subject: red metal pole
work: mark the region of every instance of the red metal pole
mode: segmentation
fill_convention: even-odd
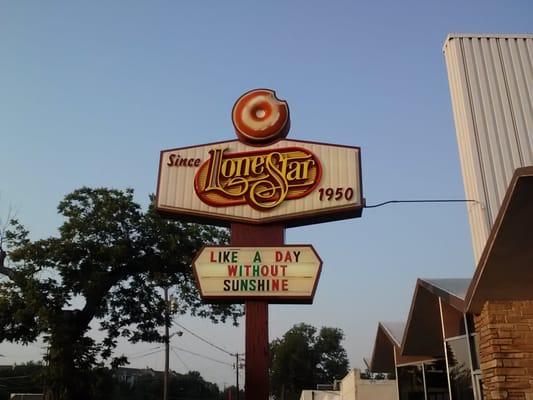
[[[269,383],[268,366],[269,362],[268,313],[268,301],[245,301],[245,315],[246,319],[245,326],[245,352],[245,399],[250,400],[268,400],[269,394]],[[275,246],[284,244],[285,229],[284,225],[254,225],[233,223],[231,227],[231,244],[235,246]]]

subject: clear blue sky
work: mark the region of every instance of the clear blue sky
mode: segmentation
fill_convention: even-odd
[[[362,147],[364,197],[371,204],[391,199],[464,198],[442,46],[448,32],[507,33],[531,33],[533,29],[533,2],[529,0],[497,1],[288,1],[263,2],[241,1],[139,1],[117,2],[1,1],[0,8],[0,210],[3,217],[11,204],[36,238],[53,235],[61,222],[55,209],[62,196],[80,186],[134,187],[138,201],[144,203],[155,188],[159,150],[234,138],[230,115],[232,104],[246,89],[269,86],[290,103],[292,125],[289,138],[354,145]],[[342,327],[351,365],[357,368],[371,351],[378,320],[402,320],[406,318],[416,277],[471,277],[474,266],[464,205],[394,205],[365,211],[361,219],[288,230],[287,243],[312,243],[326,262],[313,306],[270,306],[270,337],[276,338],[297,322]],[[183,317],[182,324],[231,351],[244,351],[243,328],[213,327],[207,322]],[[179,354],[188,367],[221,384],[234,382],[232,368],[183,353]],[[39,357],[39,344],[25,348],[1,343],[1,365]],[[174,345],[229,362],[228,358],[185,333]],[[162,368],[161,354],[133,360],[132,366]],[[120,346],[127,355],[155,345]],[[171,358],[172,368],[183,373],[186,367],[175,357]]]

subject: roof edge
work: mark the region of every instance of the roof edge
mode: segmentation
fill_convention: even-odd
[[[382,328],[383,331],[387,336],[390,340],[392,344],[397,346],[398,347],[402,346],[401,345],[401,343],[397,341],[397,340],[389,329],[388,329],[385,324],[388,322],[381,322],[381,320],[378,324],[378,329],[381,328]],[[388,321],[391,322],[395,322],[393,323],[399,322],[403,322],[401,321]]]
[[[465,312],[465,299],[460,298],[455,294],[443,288],[436,285],[431,282],[432,278],[419,278],[416,284],[420,284],[434,295],[440,298],[448,304],[456,309],[461,312]],[[449,278],[452,279],[468,279],[466,278]],[[450,301],[452,297],[456,301]],[[438,278],[432,279],[437,280]]]
[[[411,324],[412,315],[415,307],[415,300],[417,296],[420,286],[420,278],[417,278],[417,279],[411,302],[410,307],[408,314],[408,316],[405,323],[405,327],[400,347],[400,354],[403,354],[403,350],[404,350],[407,333]]]
[[[492,227],[470,284],[465,297],[465,312],[474,313],[479,313],[481,310],[475,307],[474,298],[490,255],[499,231],[512,200],[519,180],[522,178],[533,176],[533,166],[528,166],[526,167],[521,167],[516,169],[510,182],[495,220]]]
[[[509,38],[518,39],[533,39],[533,34],[519,33],[498,34],[484,33],[449,33],[446,38],[443,44],[442,51],[445,52],[448,42],[453,39],[464,38],[486,38],[507,39],[511,39]]]

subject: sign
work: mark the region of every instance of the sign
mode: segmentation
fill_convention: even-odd
[[[361,182],[360,148],[284,139],[261,147],[248,145],[237,140],[161,151],[156,203],[158,210],[169,215],[184,217],[192,220],[226,226],[233,222],[258,224],[284,221],[286,226],[296,226],[360,216],[363,205]]]
[[[303,225],[361,216],[363,205],[360,159],[360,148],[354,147],[285,139],[290,127],[290,114],[287,102],[277,98],[274,91],[267,89],[255,89],[242,95],[235,103],[232,112],[232,120],[238,140],[165,150],[160,155],[158,183],[156,194],[156,207],[159,212],[168,216],[225,226],[235,223],[260,224],[281,222],[287,227]]]
[[[194,275],[203,300],[227,301],[231,302],[258,299],[267,299],[271,302],[304,303],[312,303],[321,270],[322,262],[312,245],[281,245],[269,247],[243,247],[221,246],[204,247],[198,254],[193,262]]]
[[[312,152],[300,147],[287,147],[276,151],[264,150],[229,154],[225,154],[227,150],[220,148],[209,151],[210,159],[200,167],[195,176],[195,192],[204,203],[217,207],[222,207],[246,204],[260,211],[266,211],[276,207],[285,201],[304,197],[314,189],[320,181],[322,169],[320,162]]]
[[[269,395],[268,354],[263,350],[268,347],[268,303],[312,303],[323,263],[311,245],[284,245],[284,228],[361,216],[364,200],[362,194],[360,148],[355,147],[286,139],[290,126],[290,114],[287,102],[277,98],[274,91],[267,89],[257,89],[244,93],[235,103],[232,110],[232,121],[238,140],[227,141],[161,151],[155,207],[159,213],[170,217],[231,227],[234,246],[204,247],[193,261],[194,274],[202,299],[213,302],[246,302],[246,398],[267,400]],[[267,247],[239,247],[256,243],[279,244]]]

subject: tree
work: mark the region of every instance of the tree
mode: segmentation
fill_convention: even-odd
[[[58,212],[66,219],[59,229],[59,236],[38,240],[31,240],[28,232],[17,220],[12,220],[2,240],[6,247],[0,247],[0,274],[7,278],[0,281],[0,342],[5,340],[24,344],[35,341],[42,333],[48,345],[45,398],[57,400],[80,400],[92,398],[90,373],[101,360],[109,360],[114,367],[126,363],[126,357],[111,357],[120,336],[133,342],[146,341],[164,341],[157,328],[163,325],[165,304],[157,288],[161,283],[173,286],[180,301],[176,312],[206,317],[216,322],[232,319],[235,325],[243,309],[234,305],[206,305],[200,300],[191,273],[191,259],[202,245],[227,242],[227,232],[213,227],[165,220],[159,216],[152,204],[145,213],[133,199],[133,190],[92,189],[84,187],[69,194],[59,203]],[[100,329],[107,335],[101,342],[97,342],[87,334],[92,320],[98,320]]]
[[[271,365],[271,390],[275,398],[290,400],[299,398],[301,390],[315,388],[317,384],[330,383],[334,380],[343,378],[348,373],[348,364],[347,355],[341,343],[344,338],[342,330],[338,328],[322,327],[317,335],[317,328],[303,322],[294,326],[279,339],[275,339],[270,345]]]

